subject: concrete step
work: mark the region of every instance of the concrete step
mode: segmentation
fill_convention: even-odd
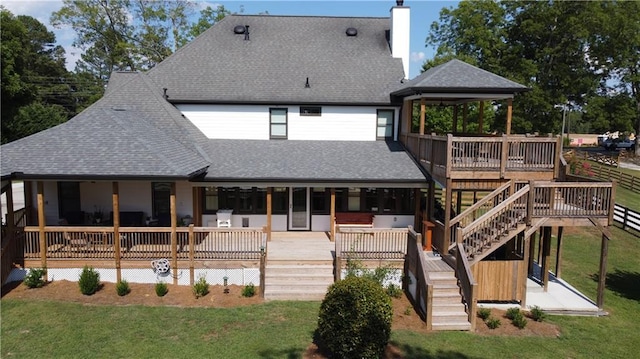
[[[471,324],[467,321],[463,321],[465,322],[457,322],[437,323],[433,322],[432,325],[432,330],[437,331],[446,331],[444,330],[453,331],[469,331],[471,328]]]

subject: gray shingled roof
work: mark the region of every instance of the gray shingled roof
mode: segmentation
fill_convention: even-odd
[[[1,173],[3,177],[15,172],[23,172],[25,176],[64,177],[113,177],[117,176],[134,177],[185,177],[189,174],[203,169],[210,163],[203,158],[204,152],[199,151],[198,144],[206,142],[206,138],[185,119],[177,109],[166,102],[143,74],[128,75],[129,81],[121,85],[118,90],[108,94],[68,122],[33,135],[2,146]]]
[[[167,88],[170,102],[191,102],[316,103],[367,103],[386,104],[390,102],[389,92],[399,84],[404,75],[401,60],[392,58],[387,37],[390,24],[389,18],[276,16],[246,16],[233,15],[228,16],[149,71],[149,76],[162,88]],[[244,35],[234,34],[233,30],[236,25],[249,25],[250,40],[244,40]],[[349,37],[344,33],[349,26],[358,29],[357,37]],[[304,88],[307,76],[311,87]]]
[[[474,93],[509,93],[513,94],[530,90],[525,86],[495,74],[479,68],[459,60],[455,59],[443,64],[429,69],[413,79],[398,87],[392,94],[394,96],[402,96],[411,95],[417,92],[426,93],[454,93],[459,92]]]
[[[205,180],[233,181],[254,180],[270,181],[287,180],[340,182],[341,181],[402,182],[425,183],[425,176],[399,143],[379,141],[302,141],[280,140],[265,141],[261,140],[210,140],[207,149],[213,159]]]

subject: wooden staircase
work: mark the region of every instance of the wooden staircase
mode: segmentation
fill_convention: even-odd
[[[320,300],[324,299],[327,289],[334,281],[333,263],[328,263],[324,264],[311,262],[269,261],[266,266],[265,277],[265,300]]]

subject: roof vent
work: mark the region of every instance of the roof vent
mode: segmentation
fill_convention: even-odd
[[[350,37],[358,36],[357,35],[358,32],[356,28],[350,27],[346,29],[346,35]]]
[[[309,81],[309,77],[306,78],[305,88],[309,88],[311,87]]]
[[[235,34],[243,34],[245,33],[247,29],[242,25],[236,25],[233,30]]]

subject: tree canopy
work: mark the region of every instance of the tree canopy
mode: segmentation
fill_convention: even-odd
[[[455,7],[441,9],[439,21],[432,23],[425,45],[437,48],[435,58],[424,63],[424,70],[455,57],[528,86],[532,90],[514,100],[513,128],[515,132],[529,132],[534,131],[560,133],[562,114],[554,105],[569,104],[573,112],[580,112],[579,121],[585,122],[581,126],[597,132],[610,131],[640,131],[640,3],[613,1],[586,2],[546,1],[518,1],[500,2],[489,0],[469,1],[463,0]],[[500,120],[493,125],[500,126]]]

